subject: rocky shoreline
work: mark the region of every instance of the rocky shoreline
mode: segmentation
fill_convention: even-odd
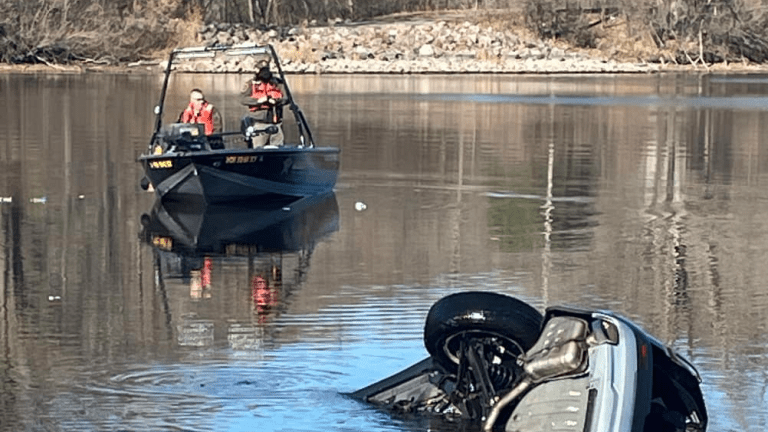
[[[237,25],[208,25],[198,32],[198,45],[222,44],[226,45],[251,42],[260,44],[271,43],[275,48],[287,73],[362,73],[385,74],[434,73],[537,73],[654,72],[660,70],[660,64],[621,62],[601,57],[583,50],[572,50],[554,43],[524,36],[513,30],[501,31],[467,21],[459,22],[440,20],[431,22],[412,22],[353,24],[339,24],[321,27],[294,27],[283,31],[273,30],[262,31]],[[213,65],[214,71],[229,72],[233,65]]]
[[[262,30],[242,25],[220,24],[208,24],[197,30],[196,40],[188,46],[228,45],[248,43],[272,44],[280,57],[285,72],[299,74],[396,74],[515,73],[647,73],[683,71],[706,72],[718,71],[737,72],[765,72],[766,66],[742,64],[697,66],[614,59],[597,50],[576,49],[559,42],[540,40],[524,30],[511,27],[502,30],[461,19],[422,19],[385,22],[351,23],[334,22],[324,26],[307,25],[298,27]],[[164,60],[138,62],[116,68],[95,64],[82,64],[70,66],[21,67],[22,71],[34,71],[52,68],[59,71],[83,72],[118,69],[130,72],[146,71],[156,73],[166,65]],[[210,64],[210,72],[242,72],[247,66],[235,63]],[[9,67],[0,67],[0,71]]]

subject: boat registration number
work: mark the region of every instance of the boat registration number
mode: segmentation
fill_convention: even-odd
[[[158,160],[154,161],[150,161],[149,163],[149,167],[153,169],[170,168],[174,167],[173,166],[173,161],[171,160]]]
[[[252,163],[257,161],[259,159],[258,156],[227,156],[225,159],[225,164],[229,164]]]
[[[159,236],[153,236],[152,242],[154,246],[158,247],[159,249],[164,250],[171,251],[173,244],[173,239],[169,237]]]

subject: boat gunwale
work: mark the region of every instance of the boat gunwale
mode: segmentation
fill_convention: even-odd
[[[142,154],[138,156],[137,161],[153,160],[158,159],[174,159],[183,158],[223,155],[221,156],[252,154],[273,154],[277,155],[282,154],[309,153],[340,153],[339,147],[302,147],[280,146],[282,147],[270,148],[235,149],[203,150],[173,153],[151,154]]]

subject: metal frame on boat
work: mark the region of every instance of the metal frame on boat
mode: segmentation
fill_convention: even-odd
[[[308,122],[296,103],[288,86],[276,52],[271,45],[249,45],[178,48],[169,55],[159,102],[155,110],[155,127],[146,152],[137,158],[143,166],[145,177],[142,181],[142,188],[153,188],[162,200],[173,200],[203,199],[206,203],[245,202],[252,200],[296,198],[329,192],[335,186],[339,165],[339,149],[335,147],[317,147]],[[164,123],[163,118],[170,79],[174,72],[196,72],[194,63],[202,59],[208,68],[217,61],[229,61],[237,57],[243,73],[255,73],[260,66],[267,65],[277,73],[276,80],[284,95],[276,107],[281,110],[285,106],[292,113],[295,129],[285,137],[295,136],[295,141],[279,146],[267,145],[251,149],[247,144],[254,135],[277,133],[277,127],[272,125],[255,129],[240,121],[237,129],[219,131],[206,136],[202,124]]]

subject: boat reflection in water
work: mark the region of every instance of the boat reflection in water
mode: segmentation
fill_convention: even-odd
[[[204,347],[214,343],[216,321],[226,321],[228,342],[231,348],[253,348],[253,324],[262,324],[279,312],[281,302],[304,281],[315,244],[339,230],[339,212],[335,194],[331,193],[290,200],[272,201],[246,206],[217,206],[189,203],[157,201],[149,214],[142,215],[141,240],[152,246],[155,287],[166,310],[169,331],[173,332],[172,321],[176,321],[176,339],[181,346]],[[188,300],[178,300],[179,281],[190,296],[182,295]],[[242,306],[246,297],[251,297],[247,312]],[[171,317],[172,310],[178,315],[179,308],[182,316]],[[284,272],[290,280],[284,280]]]

